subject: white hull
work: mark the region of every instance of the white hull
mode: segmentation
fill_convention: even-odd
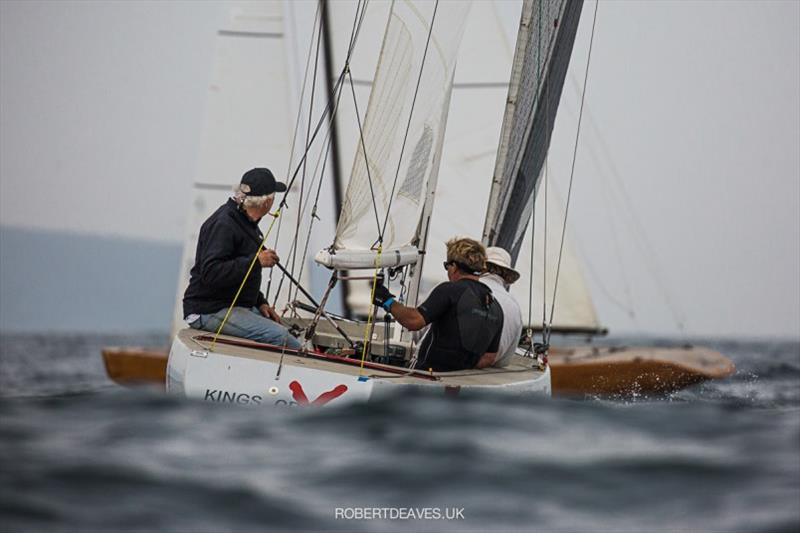
[[[352,402],[363,402],[399,390],[426,387],[430,390],[462,394],[472,391],[495,391],[530,396],[551,396],[550,370],[534,368],[534,360],[517,356],[509,367],[441,373],[414,371],[397,367],[367,363],[362,370],[359,361],[320,354],[302,356],[292,352],[281,353],[280,349],[222,335],[211,351],[211,334],[187,328],[176,335],[170,351],[167,372],[167,392],[212,402],[284,406],[299,405],[339,405]]]

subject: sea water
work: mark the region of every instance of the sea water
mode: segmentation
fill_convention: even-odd
[[[152,388],[127,389],[112,384],[105,375],[99,350],[106,344],[166,345],[166,336],[3,335],[0,342],[0,527],[4,531],[598,531],[800,531],[800,342],[706,340],[702,344],[719,350],[734,360],[738,370],[733,377],[700,385],[662,397],[539,399],[490,395],[468,398],[415,394],[391,397],[376,403],[323,409],[227,405],[172,397]]]

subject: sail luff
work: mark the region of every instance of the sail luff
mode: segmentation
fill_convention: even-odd
[[[545,14],[544,23],[556,24],[542,65],[537,65],[536,79],[532,81],[529,66],[533,49],[528,45],[519,43],[524,39],[532,42],[539,3],[526,2],[515,58],[509,97],[503,128],[503,139],[498,154],[493,181],[491,199],[484,228],[484,239],[489,245],[503,247],[511,253],[512,260],[516,262],[532,212],[536,192],[544,164],[582,8],[583,0],[564,0],[556,18]],[[535,84],[534,99],[529,105],[520,91],[527,84]]]
[[[483,232],[483,242],[490,242],[494,237],[495,230],[492,226],[492,222],[496,217],[500,206],[502,193],[504,189],[505,176],[502,172],[506,165],[506,160],[509,154],[509,147],[512,128],[510,127],[516,114],[521,79],[524,67],[525,51],[531,43],[530,34],[534,3],[526,0],[523,4],[511,73],[501,135],[496,158]]]

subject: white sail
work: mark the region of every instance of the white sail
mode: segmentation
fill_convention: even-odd
[[[285,181],[294,124],[287,71],[287,61],[282,2],[278,0],[253,2],[232,2],[228,16],[217,33],[216,56],[212,79],[208,89],[205,121],[191,207],[180,270],[173,325],[175,331],[183,325],[182,297],[189,280],[189,272],[194,263],[197,238],[202,222],[231,196],[233,188],[244,172],[254,167],[268,166],[280,181]],[[289,205],[295,207],[283,210],[283,224],[292,227],[292,231],[285,231],[276,247],[285,264],[298,211],[295,200],[298,193],[294,190],[289,192]],[[267,216],[260,224],[262,231],[267,232],[270,221]],[[262,280],[268,277],[268,271],[263,271]],[[271,236],[268,245],[276,246]]]
[[[318,254],[317,261],[332,268],[354,268],[354,263],[373,268],[376,261],[379,236],[383,237],[382,250],[387,254],[419,245],[419,228],[426,196],[437,176],[439,156],[444,135],[453,73],[469,5],[463,2],[433,2],[402,0],[392,4],[363,126],[363,146],[356,131],[357,149],[332,250]],[[337,261],[339,250],[348,250],[350,259],[346,263]],[[352,256],[359,253],[365,258],[362,262],[353,262]],[[426,49],[431,22],[433,22],[427,54]],[[406,264],[416,262],[418,258],[410,257]]]
[[[480,237],[485,219],[480,215],[486,212],[508,90],[514,47],[502,25],[504,11],[509,7],[500,0],[473,3],[459,57],[453,90],[448,129],[445,139],[423,279],[423,293],[446,279],[441,265],[445,258],[445,241],[455,236]],[[549,315],[563,216],[563,202],[552,195],[548,207],[548,229],[547,272],[544,276],[544,212],[537,212],[534,273],[530,273],[530,257],[531,227],[527,229],[515,268],[521,273],[520,279],[510,290],[519,303],[526,323],[531,306],[532,324],[540,324],[544,299]],[[579,262],[568,238],[562,263],[553,328],[593,331],[600,329],[590,294]],[[534,282],[532,305],[529,300],[531,274]],[[544,298],[544,282],[548,285],[548,297]]]
[[[521,2],[491,0],[472,3],[458,57],[442,154],[422,280],[422,294],[447,279],[440,265],[445,259],[445,241],[455,236],[480,237],[484,222],[481,214],[486,212],[508,90],[515,45],[510,29],[516,34],[517,27],[510,28],[503,25],[512,16],[519,18]],[[594,330],[599,328],[590,294],[578,262],[568,239],[562,264],[554,324],[556,328]],[[352,69],[357,99],[362,114],[372,86],[372,80],[380,50],[367,44],[377,41],[388,20],[390,3],[372,1],[369,5],[354,54]],[[341,0],[335,3],[330,15],[334,65],[343,64],[358,2]],[[341,161],[352,161],[358,142],[358,128],[351,94],[345,93],[340,101],[337,116]],[[535,264],[532,312],[533,323],[540,322],[545,279],[550,279],[550,295],[555,271],[542,275],[543,263],[541,259],[544,225],[542,221],[536,225],[537,260]],[[512,292],[521,304],[524,319],[528,318],[530,267],[530,227],[516,266],[522,277],[512,288]],[[370,284],[365,281],[349,282],[347,305],[358,315],[366,315],[369,307]],[[561,236],[555,232],[563,217],[561,204],[551,200],[548,243],[556,243]],[[371,267],[375,258],[370,257],[360,260]],[[554,244],[548,244],[548,257],[554,252]],[[550,256],[547,264],[554,270],[555,263]],[[349,176],[345,176],[340,186],[345,187]]]
[[[515,268],[521,274],[520,279],[511,288],[511,292],[520,304],[524,324],[531,317],[530,326],[540,327],[544,320],[549,322],[554,293],[560,241],[564,218],[564,198],[559,196],[550,188],[547,215],[547,250],[545,255],[545,238],[544,209],[535,210],[536,222],[527,228]],[[602,331],[583,272],[582,264],[575,252],[568,232],[566,237],[558,281],[552,326],[555,331],[585,332],[589,333]],[[530,266],[531,231],[535,231],[534,246],[534,267],[532,273]],[[533,275],[532,304],[529,307],[530,284]],[[544,190],[539,190],[539,206],[543,200]]]

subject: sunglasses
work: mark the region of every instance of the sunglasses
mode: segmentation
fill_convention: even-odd
[[[481,273],[478,271],[473,271],[470,267],[459,262],[451,260],[452,261],[444,261],[443,264],[444,269],[447,270],[449,267],[454,265],[464,272],[473,274],[477,275]]]

